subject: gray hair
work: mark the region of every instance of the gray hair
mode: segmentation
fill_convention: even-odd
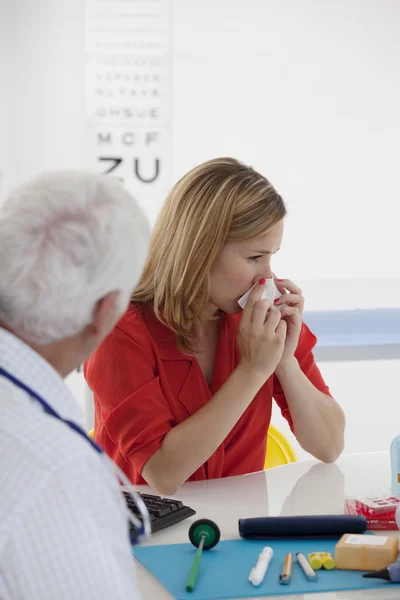
[[[112,291],[120,291],[118,306],[122,315],[128,304],[130,295],[140,276],[146,256],[149,237],[149,226],[141,209],[115,177],[82,171],[57,171],[43,174],[13,190],[0,207],[0,319],[15,332],[33,343],[46,344],[74,335],[91,323],[94,309],[99,300]]]

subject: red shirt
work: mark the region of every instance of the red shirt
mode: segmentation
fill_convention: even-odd
[[[160,447],[167,432],[204,406],[229,377],[239,362],[240,356],[235,340],[240,314],[234,315],[221,314],[219,336],[211,386],[208,385],[196,359],[179,351],[176,345],[174,334],[158,320],[149,308],[140,313],[131,305],[127,312],[85,365],[85,377],[94,394],[95,410],[95,438],[135,484],[146,483],[141,474],[144,464]],[[237,475],[262,470],[264,465],[267,433],[270,422],[273,397],[293,430],[291,417],[284,394],[276,376],[272,375],[260,390],[231,431],[212,456],[189,479],[200,480]],[[296,354],[300,367],[315,387],[324,393],[330,394],[311,353],[317,339],[303,323]]]

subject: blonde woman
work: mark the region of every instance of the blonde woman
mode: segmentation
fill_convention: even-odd
[[[333,462],[343,449],[345,420],[342,410],[332,397],[314,361],[312,350],[317,340],[302,321],[304,300],[300,289],[288,279],[276,280],[284,295],[276,304],[286,304],[281,312],[268,301],[260,299],[266,278],[272,278],[271,259],[281,246],[286,210],[282,199],[266,178],[251,168],[231,158],[220,158],[202,164],[185,175],[173,188],[160,214],[153,233],[147,262],[126,314],[86,365],[85,374],[95,398],[95,438],[135,483],[147,483],[163,494],[173,494],[184,481],[230,476],[261,470],[265,460],[266,440],[274,398],[303,448],[322,461]],[[244,311],[236,301],[255,284]]]

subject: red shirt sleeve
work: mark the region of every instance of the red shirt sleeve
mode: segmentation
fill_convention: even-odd
[[[325,383],[318,367],[315,362],[312,350],[316,344],[317,340],[315,336],[310,330],[305,323],[303,323],[295,356],[297,358],[300,368],[310,381],[317,389],[325,394],[331,395],[328,387]],[[273,387],[273,396],[281,411],[282,415],[288,422],[292,432],[294,432],[292,419],[284,393],[277,377],[274,374]]]
[[[115,461],[120,462],[118,457],[122,456],[139,474],[149,458],[159,449],[166,434],[173,427],[173,417],[160,385],[155,356],[146,326],[138,315],[128,313],[102,343],[85,365],[85,377],[95,396],[96,412],[96,438]],[[135,472],[128,472],[131,479],[135,479]],[[125,470],[129,469],[129,465],[125,465]]]

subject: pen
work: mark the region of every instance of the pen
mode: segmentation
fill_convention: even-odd
[[[303,553],[299,552],[296,553],[297,560],[303,571],[306,577],[309,581],[316,581],[317,577],[317,575],[310,565]]]
[[[282,572],[279,577],[279,583],[285,585],[289,584],[291,580],[293,561],[293,556],[291,553],[287,553],[289,554],[286,554]]]
[[[271,560],[273,555],[273,549],[270,547],[264,547],[262,551],[259,556],[258,560],[255,566],[251,570],[249,576],[249,580],[253,586],[259,586],[263,581],[269,566]]]

